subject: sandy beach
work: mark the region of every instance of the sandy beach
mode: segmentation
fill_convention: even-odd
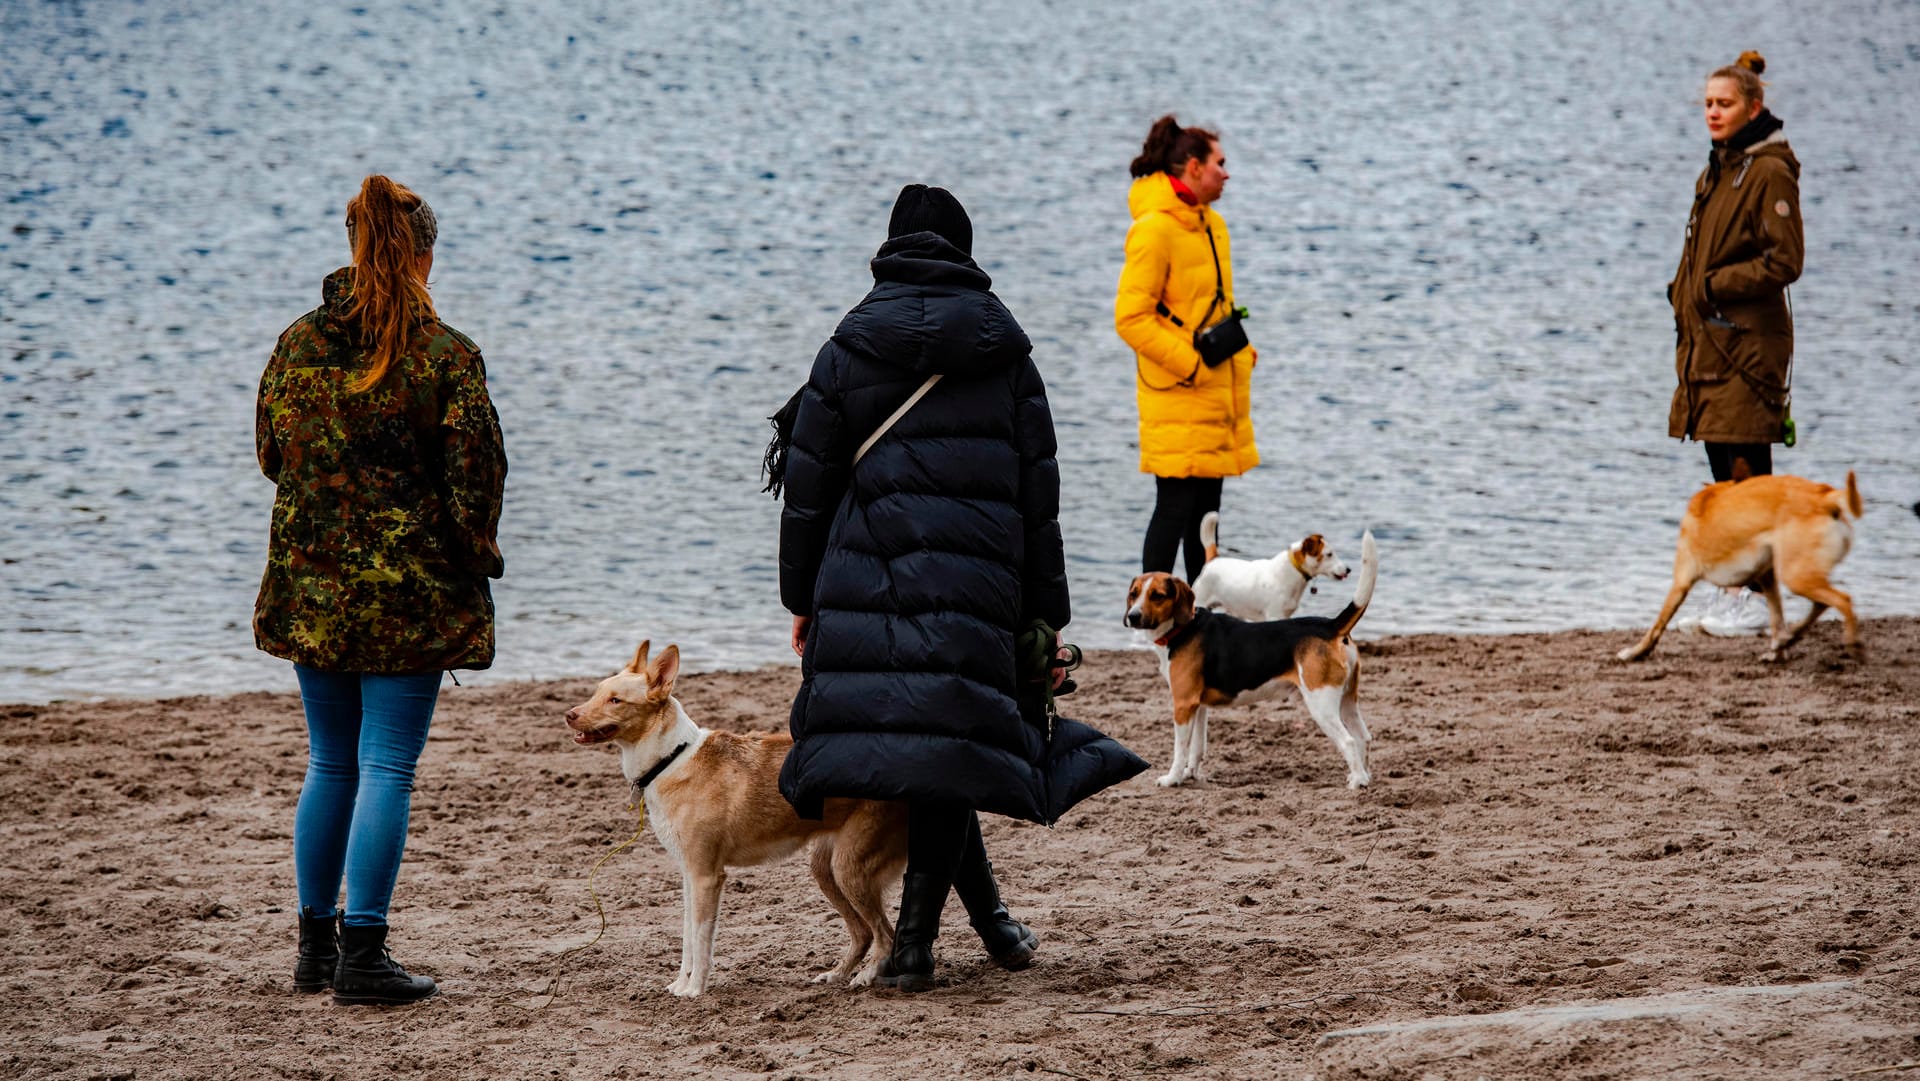
[[[1868,621],[1866,661],[1848,659],[1827,622],[1779,666],[1758,663],[1758,643],[1676,635],[1639,666],[1609,660],[1631,632],[1395,637],[1363,646],[1362,703],[1375,733],[1372,789],[1348,792],[1336,754],[1293,700],[1215,712],[1207,781],[1164,791],[1147,774],[1089,801],[1052,829],[990,821],[988,839],[1011,908],[1042,936],[1037,966],[1013,975],[989,966],[953,905],[940,943],[941,987],[919,997],[810,985],[843,942],[839,925],[797,861],[739,872],[727,889],[710,994],[687,1002],[666,994],[678,953],[678,875],[651,836],[611,859],[595,880],[610,926],[594,947],[564,958],[600,927],[586,883],[593,862],[635,828],[614,754],[569,743],[559,720],[593,680],[445,689],[415,796],[411,841],[393,912],[395,955],[440,980],[445,993],[412,1009],[344,1008],[290,991],[294,916],[290,829],[306,746],[293,693],[0,707],[1,927],[0,1076],[34,1078],[949,1078],[1847,1077],[1920,1059],[1920,619]],[[1093,653],[1068,711],[1108,729],[1163,769],[1171,744],[1166,696],[1148,652]],[[701,724],[742,730],[781,728],[798,671],[782,668],[684,677],[683,703]],[[609,671],[633,643],[607,643]]]

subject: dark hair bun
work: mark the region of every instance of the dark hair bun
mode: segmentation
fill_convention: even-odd
[[[1764,74],[1766,66],[1766,60],[1762,54],[1754,50],[1748,50],[1741,53],[1736,62],[1737,65],[1748,69],[1756,75]]]

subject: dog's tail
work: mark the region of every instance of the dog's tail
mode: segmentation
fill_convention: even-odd
[[[1202,519],[1200,525],[1200,536],[1204,550],[1205,562],[1209,562],[1216,558],[1218,551],[1218,530],[1219,516],[1217,512],[1209,511]]]
[[[1839,519],[1853,518],[1857,520],[1863,515],[1864,504],[1858,488],[1854,472],[1848,471],[1844,489],[1827,488],[1824,494],[1824,500],[1828,513]]]
[[[1370,605],[1377,575],[1378,561],[1376,544],[1372,533],[1369,529],[1363,536],[1360,573],[1353,601],[1349,603],[1337,618],[1337,636],[1344,637],[1352,631]]]

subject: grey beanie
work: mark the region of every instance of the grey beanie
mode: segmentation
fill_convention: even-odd
[[[415,254],[422,254],[431,251],[437,239],[437,218],[432,207],[422,198],[418,207],[407,215],[407,219],[413,239],[413,250]],[[347,229],[350,247],[354,242],[355,230],[351,218],[347,222]]]
[[[437,238],[437,218],[430,205],[423,198],[419,205],[408,217],[414,241],[414,253],[423,254],[432,249]]]

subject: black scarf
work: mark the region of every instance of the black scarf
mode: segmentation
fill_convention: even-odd
[[[1784,123],[1768,110],[1763,109],[1760,114],[1726,140],[1713,140],[1709,160],[1709,173],[1716,176],[1723,158],[1728,158],[1757,144],[1783,129]]]

